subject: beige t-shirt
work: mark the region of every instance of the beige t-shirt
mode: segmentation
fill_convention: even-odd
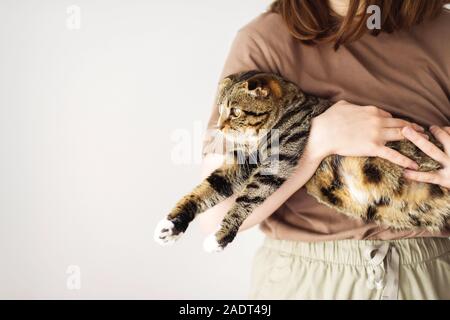
[[[357,41],[340,47],[338,51],[334,51],[332,44],[306,45],[292,37],[280,16],[274,13],[264,13],[241,29],[234,40],[223,70],[222,77],[233,73],[255,69],[279,74],[295,83],[305,92],[335,101],[346,100],[358,105],[375,105],[399,117],[407,117],[422,125],[450,125],[450,12],[445,11],[436,19],[417,26],[408,31],[401,31],[390,34],[383,33],[376,37],[367,34]],[[259,226],[270,238],[306,241],[318,241],[348,239],[393,239],[419,237],[450,237],[450,225],[442,232],[431,234],[425,230],[405,231],[400,232],[384,227],[380,227],[373,223],[369,224],[348,217],[319,203],[302,188],[294,194],[276,211]],[[214,106],[209,123],[209,129],[217,122],[218,108]]]

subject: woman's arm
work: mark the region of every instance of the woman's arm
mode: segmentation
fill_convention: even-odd
[[[263,204],[253,211],[241,226],[239,232],[257,225],[268,217],[294,193],[304,185],[312,176],[323,158],[317,154],[314,154],[309,146],[307,146],[294,173],[273,195],[266,199]],[[236,198],[236,194],[198,216],[202,229],[207,233],[211,233],[215,231],[226,213],[232,206]],[[211,172],[221,165],[222,156],[214,155],[206,155],[204,160],[203,169],[205,178]]]
[[[415,169],[419,168],[413,161],[405,157],[396,151],[385,147],[385,143],[389,141],[400,140],[404,138],[401,132],[402,128],[409,125],[420,131],[424,131],[421,127],[415,124],[399,119],[392,118],[390,114],[375,107],[361,107],[342,101],[335,104],[323,114],[313,119],[311,131],[307,146],[300,160],[296,171],[282,186],[247,218],[239,231],[247,229],[261,222],[269,216],[310,179],[323,159],[327,156],[333,154],[338,154],[346,156],[378,156],[405,167]],[[231,197],[202,214],[198,218],[203,230],[208,233],[214,232],[226,213],[234,203],[235,197]],[[203,167],[203,176],[205,177],[223,163],[223,156],[210,154],[205,156]]]

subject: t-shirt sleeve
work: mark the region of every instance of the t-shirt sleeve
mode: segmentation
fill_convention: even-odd
[[[271,58],[270,50],[262,38],[257,31],[249,28],[244,28],[239,30],[232,44],[223,68],[220,79],[222,79],[229,75],[240,72],[255,70],[278,73],[278,71]],[[215,127],[219,116],[218,107],[214,102],[209,119],[205,136],[203,142],[202,154],[204,156],[209,153],[224,154],[223,141],[220,141],[219,136]]]

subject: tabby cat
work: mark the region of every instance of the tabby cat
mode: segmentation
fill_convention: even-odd
[[[277,75],[255,71],[250,71],[226,77],[219,85],[217,104],[220,108],[219,129],[229,139],[236,137],[248,137],[236,143],[234,148],[227,150],[227,159],[221,167],[216,170],[190,193],[180,200],[167,217],[159,223],[155,231],[155,240],[162,244],[172,243],[186,230],[190,222],[199,214],[234,194],[238,196],[233,206],[225,216],[217,232],[205,240],[205,250],[218,252],[234,239],[242,223],[262,202],[279,188],[294,171],[305,147],[309,134],[312,118],[322,113],[333,104],[329,101],[302,93],[297,86]],[[324,159],[314,175],[306,185],[307,191],[319,201],[348,216],[378,223],[397,229],[412,229],[422,227],[435,231],[443,227],[450,216],[450,191],[437,185],[404,180],[401,167],[386,160],[374,157],[345,157],[333,155]],[[440,165],[407,140],[387,143],[391,147],[418,163],[421,171],[439,170]],[[427,132],[430,140],[442,148],[440,144]],[[271,139],[276,134],[278,139]]]

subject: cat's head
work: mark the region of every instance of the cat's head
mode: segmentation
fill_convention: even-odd
[[[218,129],[227,137],[234,136],[250,140],[254,139],[258,139],[261,133],[270,129],[274,126],[280,115],[284,107],[302,94],[296,86],[290,82],[285,80],[278,75],[256,71],[249,71],[228,76],[220,82],[219,87],[217,102],[219,109]]]

